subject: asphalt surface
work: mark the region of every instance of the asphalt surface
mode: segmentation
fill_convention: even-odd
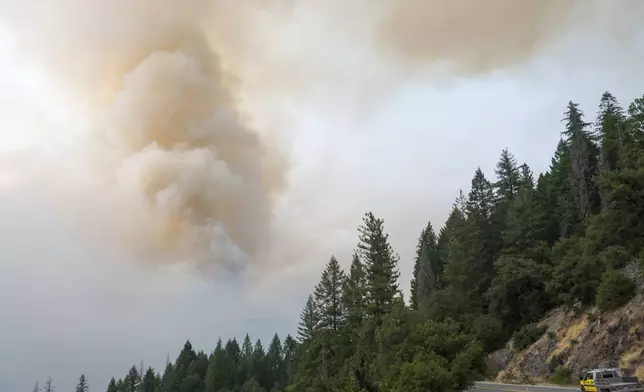
[[[530,385],[506,384],[487,382],[478,382],[471,391],[474,392],[574,392],[572,391],[580,392],[579,388],[569,387]]]

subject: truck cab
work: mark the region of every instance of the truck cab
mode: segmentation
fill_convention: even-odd
[[[605,380],[618,378],[622,377],[619,369],[615,368],[607,368],[605,369],[592,369],[580,377],[580,388],[582,392],[598,392],[597,385],[597,380]]]
[[[636,377],[624,377],[618,368],[603,368],[601,369],[592,369],[588,371],[580,376],[580,386],[581,392],[644,392],[644,388]]]

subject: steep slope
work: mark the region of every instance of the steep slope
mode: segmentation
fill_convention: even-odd
[[[511,342],[503,349],[491,354],[487,360],[491,371],[498,371],[496,380],[508,382],[546,382],[552,380],[563,383],[575,383],[579,374],[590,368],[599,367],[620,367],[626,375],[636,375],[644,380],[644,278],[639,268],[633,262],[623,272],[637,283],[637,295],[624,306],[614,311],[600,314],[596,308],[567,310],[558,308],[549,313],[539,324],[547,328],[545,333],[534,343],[522,351],[513,350]]]

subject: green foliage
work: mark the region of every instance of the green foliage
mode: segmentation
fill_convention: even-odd
[[[56,387],[54,386],[53,381],[51,377],[49,377],[46,381],[43,387],[42,391],[45,392],[55,392]]]
[[[438,282],[442,271],[443,265],[442,254],[438,247],[437,238],[430,221],[422,231],[418,241],[414,263],[412,280],[410,286],[410,304],[413,310],[419,310],[419,303],[425,303],[431,294],[438,286]]]
[[[336,258],[333,255],[322,274],[320,281],[315,288],[315,298],[319,319],[319,326],[322,328],[329,328],[334,330],[338,330],[344,322],[344,311],[342,297],[343,286],[345,279],[344,271],[342,271]]]
[[[362,225],[358,228],[359,234],[358,248],[366,270],[366,307],[370,316],[374,317],[378,320],[390,311],[395,297],[398,293],[398,280],[399,274],[397,266],[398,258],[388,241],[388,236],[384,231],[384,220],[375,217],[370,211],[364,216]]]
[[[523,350],[531,345],[539,339],[546,331],[548,327],[540,326],[536,323],[532,323],[524,326],[516,332],[514,334],[512,338],[513,348],[519,351]]]
[[[485,354],[504,346],[511,337],[514,348],[524,350],[542,336],[546,329],[535,324],[554,306],[587,307],[596,304],[601,311],[615,310],[634,295],[635,285],[619,271],[637,257],[644,265],[644,96],[633,101],[625,112],[615,97],[607,92],[602,95],[596,120],[588,124],[578,104],[570,101],[563,114],[562,138],[557,144],[548,170],[535,176],[526,163],[520,165],[508,148],[503,150],[494,170],[495,179],[488,179],[480,167],[475,170],[468,192],[459,191],[448,218],[437,234],[429,221],[416,242],[409,307],[405,306],[400,288],[398,258],[390,243],[383,220],[368,212],[358,227],[358,243],[346,275],[337,259],[332,256],[301,313],[296,339],[274,335],[266,351],[259,339],[253,346],[248,335],[240,348],[236,339],[219,340],[212,353],[195,352],[188,341],[174,362],[168,361],[162,375],[134,366],[123,379],[111,379],[107,392],[259,392],[263,391],[332,392],[381,392],[414,391],[453,392],[465,390],[485,374]],[[563,366],[555,371],[550,381],[566,384],[571,376]]]
[[[310,341],[312,338],[314,330],[318,327],[320,321],[319,318],[319,311],[316,303],[312,295],[309,295],[305,306],[301,314],[300,318],[300,322],[298,328],[298,337],[301,343],[302,342]]]
[[[554,384],[561,385],[571,385],[574,381],[572,375],[572,371],[565,366],[561,366],[556,369],[554,373],[550,378],[550,382]]]
[[[76,392],[86,392],[89,390],[89,386],[85,376],[84,374],[81,374],[80,378],[79,376],[79,381],[76,387]]]
[[[631,299],[635,294],[635,285],[632,280],[625,276],[619,271],[612,269],[607,269],[602,278],[601,283],[599,286],[597,296],[597,307],[602,311],[606,311],[613,310],[623,305]]]

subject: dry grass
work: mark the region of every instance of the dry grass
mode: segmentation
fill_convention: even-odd
[[[634,346],[628,351],[621,356],[619,362],[619,368],[629,368],[635,363],[637,363],[644,352],[644,348],[639,344]]]
[[[588,318],[584,315],[579,317],[566,329],[561,333],[557,340],[557,344],[555,348],[549,357],[549,360],[563,353],[567,350],[578,341],[578,338],[583,331],[588,327],[589,323]]]
[[[639,366],[635,371],[634,375],[640,380],[644,380],[644,366]]]

